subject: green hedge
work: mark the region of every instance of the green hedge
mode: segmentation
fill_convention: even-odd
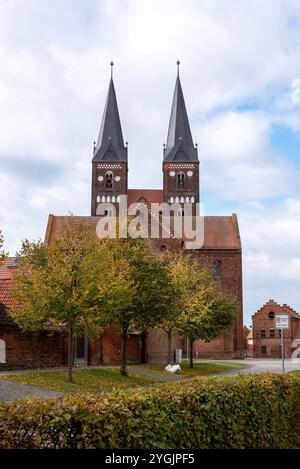
[[[70,396],[63,399],[42,401],[38,399],[24,400],[0,406],[0,448],[178,448],[293,448],[300,447],[300,378],[289,375],[264,374],[266,375],[246,375],[235,378],[211,379],[196,379],[148,388],[104,393],[98,396]]]

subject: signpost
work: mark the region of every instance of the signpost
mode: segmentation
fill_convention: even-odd
[[[281,331],[281,345],[282,365],[282,370],[283,374],[285,372],[284,359],[284,330],[289,328],[289,318],[288,314],[277,314],[275,317],[275,322],[276,328],[280,329]]]

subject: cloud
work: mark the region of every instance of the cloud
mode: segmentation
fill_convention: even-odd
[[[299,284],[300,270],[300,247],[299,243],[300,221],[299,217],[300,209],[300,199],[286,199],[272,204],[254,204],[244,205],[239,217],[240,227],[244,249],[243,263],[244,279],[244,293],[246,300],[245,318],[249,320],[251,314],[255,313],[262,303],[269,299],[274,298],[281,303],[286,303],[299,308],[300,300]]]
[[[0,0],[0,227],[5,233],[8,247],[13,252],[20,247],[20,239],[43,237],[48,213],[64,214],[70,212],[87,215],[90,210],[90,186],[92,145],[98,134],[109,78],[109,61],[115,60],[114,75],[124,136],[129,142],[129,186],[161,188],[162,182],[162,146],[165,141],[176,71],[175,63],[178,57],[182,61],[180,73],[194,137],[198,144],[201,163],[202,199],[220,212],[238,210],[245,256],[245,302],[247,314],[270,296],[282,298],[300,309],[300,300],[294,290],[293,276],[298,272],[299,253],[297,249],[295,225],[299,212],[299,164],[273,146],[270,136],[275,126],[285,126],[300,133],[300,109],[292,99],[292,81],[300,78],[299,44],[300,36],[300,5],[298,0],[264,0],[264,9],[260,0],[234,0],[227,2],[220,0],[132,0],[128,1],[98,0]],[[281,210],[285,211],[284,222],[281,226]],[[281,235],[286,241],[281,246]]]

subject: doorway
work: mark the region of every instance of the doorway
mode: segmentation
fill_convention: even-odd
[[[75,340],[75,348],[74,359],[74,363],[80,365],[87,365],[88,361],[88,340],[86,336],[82,336],[80,337],[76,337]]]

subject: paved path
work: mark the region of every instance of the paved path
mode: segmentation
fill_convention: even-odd
[[[52,397],[52,398],[59,397],[63,396],[63,393],[42,389],[38,387],[24,384],[15,381],[5,380],[0,380],[0,401],[5,402],[23,398],[26,396],[35,396],[43,398]]]
[[[243,360],[236,360],[239,362],[249,366],[246,368],[232,370],[228,372],[224,372],[224,374],[230,374],[232,375],[240,373],[269,373],[267,372],[274,373],[282,373],[282,363],[281,359],[247,359]],[[285,359],[285,372],[291,371],[300,370],[300,359],[298,364],[289,359]],[[234,360],[228,360],[232,363]]]
[[[52,391],[34,386],[23,384],[16,381],[6,380],[0,379],[0,401],[5,402],[11,401],[16,399],[20,399],[26,396],[35,396],[43,398],[53,398],[63,396],[63,393]],[[236,361],[248,365],[247,368],[229,370],[215,374],[218,376],[233,375],[249,373],[282,372],[282,363],[280,359],[247,359]],[[181,380],[187,378],[180,375],[165,375],[154,370],[138,369],[135,367],[130,366],[128,367],[131,372],[152,378],[160,382],[172,382]],[[287,371],[300,370],[300,363],[294,363],[290,358],[285,361],[285,370]],[[32,372],[32,370],[26,371],[20,371],[2,372],[1,375],[19,374]],[[210,362],[210,360],[201,360],[201,362]],[[228,360],[231,364],[235,360]],[[52,369],[42,371],[54,371]]]

